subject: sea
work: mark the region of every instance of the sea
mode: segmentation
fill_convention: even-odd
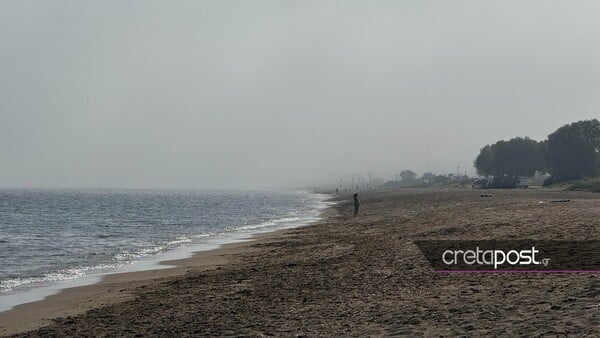
[[[0,311],[5,311],[22,303],[39,300],[64,288],[94,283],[106,274],[166,267],[157,263],[162,260],[190,257],[193,252],[215,248],[222,244],[246,239],[255,233],[305,225],[318,220],[322,210],[329,205],[326,195],[301,191],[224,191],[202,190],[111,190],[107,189],[31,190],[0,189]]]

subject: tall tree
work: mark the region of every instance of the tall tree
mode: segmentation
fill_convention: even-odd
[[[545,170],[545,156],[546,142],[538,142],[526,137],[524,138],[519,137],[506,141],[499,141],[494,144],[483,147],[480,152],[474,163],[479,175],[490,176],[497,178],[503,178],[509,181],[515,181],[520,176],[533,176],[536,172]]]
[[[404,170],[399,174],[402,179],[402,181],[412,181],[416,179],[417,178],[417,174],[414,172],[410,170]]]
[[[548,136],[548,141],[546,159],[551,173],[555,181],[562,181],[596,176],[600,174],[600,122],[596,119],[586,120],[564,125]]]

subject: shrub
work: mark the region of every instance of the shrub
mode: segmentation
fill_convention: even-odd
[[[568,189],[568,190],[575,191],[583,191],[600,192],[600,177],[595,177],[593,178],[586,178],[575,181]]]

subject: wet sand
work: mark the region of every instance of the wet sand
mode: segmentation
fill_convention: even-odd
[[[220,253],[204,253],[182,262],[172,275],[161,269],[159,279],[151,279],[152,272],[124,276],[89,287],[70,303],[60,299],[73,290],[67,291],[41,302],[26,305],[0,315],[0,324],[5,334],[45,324],[51,325],[18,336],[287,336],[554,336],[559,335],[600,336],[600,276],[595,274],[446,274],[434,272],[413,242],[418,239],[600,239],[600,194],[538,190],[485,191],[493,196],[481,199],[479,190],[430,188],[361,193],[361,214],[357,217],[352,216],[351,195],[343,196],[343,202],[330,209],[323,220],[310,226],[273,233],[256,241],[222,248]],[[63,316],[52,321],[40,321],[36,312]],[[565,203],[539,203],[561,198],[571,200]]]

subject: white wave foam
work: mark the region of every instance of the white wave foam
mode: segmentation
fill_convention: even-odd
[[[51,282],[57,282],[75,279],[83,276],[92,271],[98,271],[111,269],[117,267],[118,265],[101,264],[93,267],[81,267],[59,270],[61,271],[46,274],[42,276],[36,277],[13,278],[0,281],[0,293],[3,293],[12,291],[16,288],[18,288]]]
[[[298,217],[286,217],[282,218],[268,221],[262,223],[251,225],[247,225],[235,228],[237,229],[235,230],[249,230],[263,228],[278,225],[284,223],[289,223],[297,221],[301,218]]]

